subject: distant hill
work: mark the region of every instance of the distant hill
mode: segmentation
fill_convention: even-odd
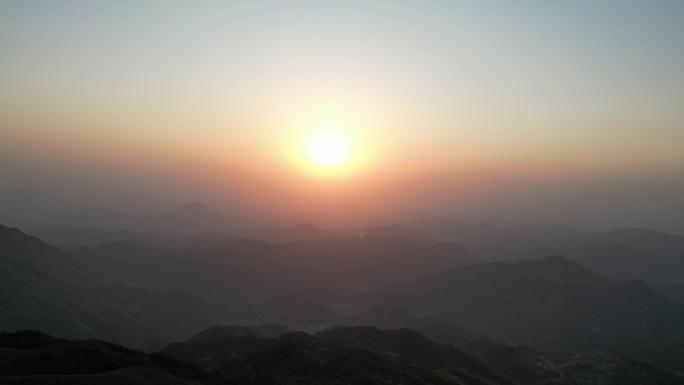
[[[389,297],[378,300],[402,305],[419,316],[436,316],[478,332],[518,344],[526,344],[533,347],[558,350],[582,348],[609,342],[615,339],[653,346],[671,346],[684,347],[684,306],[657,293],[641,281],[612,281],[601,277],[562,257],[551,257],[540,260],[513,264],[503,263],[481,264],[444,271],[405,287]]]
[[[78,261],[59,249],[55,248],[35,237],[26,234],[15,228],[11,228],[0,225],[0,258],[4,263],[0,267],[13,268],[13,272],[34,270],[38,274],[44,273],[43,278],[49,276],[67,283],[82,282],[88,281],[80,272],[81,267]]]
[[[394,283],[404,282],[444,268],[463,265],[472,261],[472,253],[465,248],[454,245],[443,247],[415,244],[405,238],[389,235],[378,236],[370,235],[363,238],[332,238],[275,244],[250,240],[232,240],[217,248],[197,250],[186,253],[193,263],[215,263],[217,269],[224,269],[229,276],[235,276],[235,281],[253,285],[260,283],[264,286],[281,288],[283,293],[304,290],[325,285],[334,285],[351,289],[379,287]],[[249,282],[245,281],[246,276],[250,277]]]
[[[650,253],[658,255],[674,255],[684,257],[684,237],[664,232],[641,228],[624,228],[596,234],[588,238],[584,243],[591,245],[603,246],[622,245],[643,253]]]
[[[565,252],[568,257],[576,260],[591,270],[608,277],[625,280],[642,279],[651,284],[684,284],[684,250],[681,254],[669,255],[637,250],[622,244],[593,244],[569,249]]]
[[[316,330],[333,325],[338,318],[351,310],[337,303],[351,293],[410,280],[446,267],[462,265],[469,257],[467,249],[454,245],[443,247],[416,245],[393,236],[369,236],[365,238],[338,238],[274,244],[248,240],[236,240],[218,248],[185,250],[144,246],[128,242],[119,242],[78,249],[68,254],[16,229],[3,228],[0,232],[0,255],[8,260],[0,267],[7,275],[0,283],[3,290],[0,294],[0,326],[6,330],[17,330],[28,327],[44,330],[59,336],[74,338],[102,338],[139,347],[179,338],[217,322],[248,323],[280,322],[303,330]],[[321,297],[314,291],[324,287],[326,294]]]
[[[0,318],[0,330],[12,331],[30,328],[69,338],[99,338],[138,347],[152,340],[169,340],[185,336],[197,330],[215,323],[216,319],[200,300],[191,295],[177,291],[162,293],[153,290],[120,286],[104,286],[100,275],[95,274],[79,260],[45,243],[18,230],[0,226]]]
[[[466,247],[479,255],[481,261],[519,260],[529,249],[543,247],[548,243],[545,234],[510,229],[485,223],[477,224],[445,222],[412,223],[413,227],[438,240],[445,242],[454,242]]]

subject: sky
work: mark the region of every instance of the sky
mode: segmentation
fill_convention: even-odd
[[[347,215],[417,211],[468,221],[507,220],[560,221],[599,226],[646,226],[684,233],[684,2],[678,0],[476,1],[265,1],[62,1],[0,0],[0,188],[32,187],[95,199],[136,199],[161,204],[200,199],[234,213],[324,212]],[[331,126],[347,134],[353,150],[348,164],[335,170],[321,169],[306,160],[304,146],[311,131]]]

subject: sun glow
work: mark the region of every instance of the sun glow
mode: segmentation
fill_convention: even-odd
[[[310,160],[317,165],[325,167],[337,167],[342,165],[349,160],[351,153],[351,145],[347,135],[341,131],[329,128],[327,129],[320,129],[312,133],[308,140],[306,148],[306,152]]]

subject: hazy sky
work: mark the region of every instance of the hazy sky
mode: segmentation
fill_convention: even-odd
[[[523,1],[55,1],[0,1],[0,188],[27,186],[96,195],[160,196],[163,202],[196,199],[227,203],[237,211],[391,211],[414,210],[454,214],[459,218],[557,220],[604,225],[640,225],[684,231],[684,1],[629,0]],[[303,146],[309,130],[330,125],[346,131],[353,141],[353,163],[343,172],[315,173],[303,158]]]

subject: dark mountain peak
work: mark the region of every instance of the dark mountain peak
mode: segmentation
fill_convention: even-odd
[[[384,330],[369,326],[340,326],[319,332],[314,336],[322,339],[343,341],[361,345],[372,350],[390,353],[412,359],[446,359],[452,363],[469,367],[473,371],[481,375],[494,375],[491,371],[471,356],[453,347],[438,342],[428,337],[420,331],[404,328],[389,330]]]
[[[513,384],[513,382],[495,373],[471,356],[452,347],[434,342],[418,332],[407,330],[381,330],[371,327],[338,327],[312,335],[302,332],[291,332],[274,339],[240,339],[219,349],[198,351],[197,346],[185,346],[178,344],[173,351],[167,348],[163,351],[175,358],[189,358],[199,365],[217,372],[230,375],[235,383],[248,383],[240,379],[254,378],[256,373],[266,379],[275,378],[283,381],[266,381],[262,383],[314,383],[318,384],[349,383],[377,384],[384,383],[422,383],[427,384],[470,383]]]
[[[0,241],[7,241],[27,238],[29,237],[17,228],[9,227],[0,224]]]
[[[413,320],[407,324],[408,328],[419,331],[426,336],[436,341],[444,343],[451,343],[460,344],[477,339],[477,335],[466,329],[446,321],[441,318],[433,316],[418,318]]]
[[[4,332],[0,332],[0,348],[22,350],[29,350],[48,348],[60,345],[65,340],[53,337],[43,332],[34,330],[23,330],[12,333]]]
[[[387,352],[412,357],[417,357],[438,356],[443,352],[446,347],[430,339],[420,332],[415,330],[404,328],[389,330],[379,329],[373,326],[338,326],[333,328],[324,330],[316,334],[315,337],[332,340],[339,340],[361,344],[366,347],[375,350]]]
[[[64,253],[39,239],[37,237],[28,235],[20,230],[16,228],[0,225],[0,244],[4,244],[13,247],[21,247],[26,251],[30,250],[33,252],[43,251],[49,254],[56,254],[63,255]]]
[[[576,264],[576,263],[560,255],[554,254],[546,257],[542,258],[537,261],[538,263],[551,264]]]
[[[608,279],[592,272],[576,262],[568,259],[559,255],[552,255],[538,260],[521,262],[513,264],[511,266],[512,271],[518,274],[522,274],[534,278],[542,278],[559,284],[572,283],[585,284],[606,283]]]
[[[3,349],[2,373],[0,371],[0,383],[27,384],[153,384],[185,385],[206,383],[207,376],[205,372],[189,364],[172,360],[154,353],[148,354],[100,340],[69,340],[53,337],[36,331],[20,331],[13,333],[0,333],[0,345]]]
[[[321,331],[315,334],[317,337],[338,339],[366,339],[369,337],[375,337],[383,335],[398,334],[412,334],[423,337],[419,332],[407,329],[400,329],[390,330],[380,329],[374,326],[348,326],[344,325],[342,326],[338,326]]]

